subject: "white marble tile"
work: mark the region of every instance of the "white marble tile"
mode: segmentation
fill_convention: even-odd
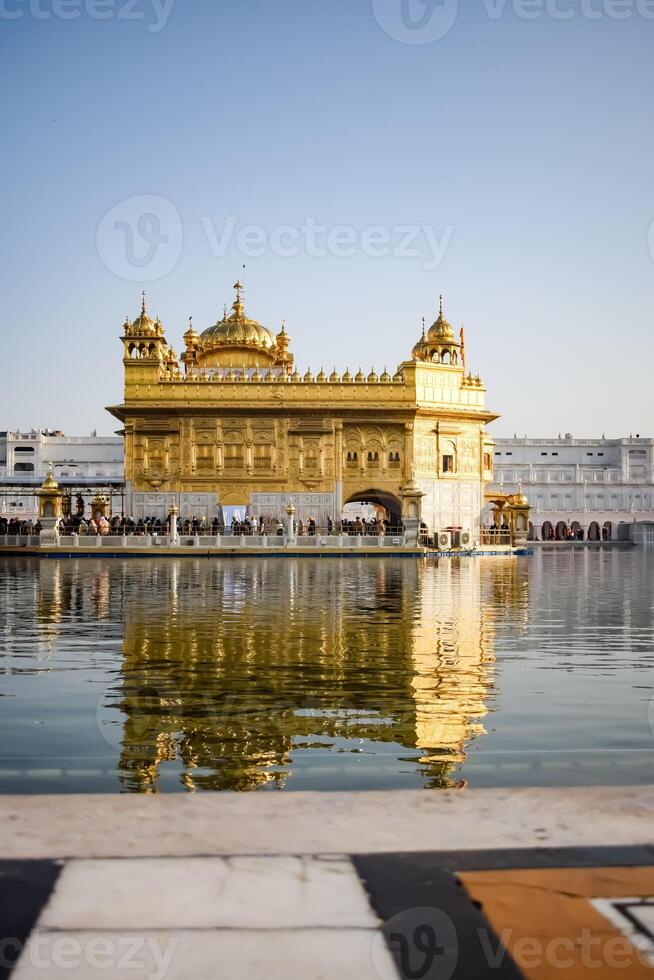
[[[391,957],[379,943],[379,935],[373,930],[308,930],[243,931],[238,930],[183,932],[149,932],[139,936],[114,933],[41,933],[33,935],[11,980],[74,980],[98,978],[105,980],[239,980],[396,980],[398,976]]]
[[[295,928],[313,926],[374,928],[378,923],[359,879],[349,860],[323,860],[310,857],[255,857],[167,859],[73,860],[66,865],[39,923],[43,928],[69,930],[89,929],[245,928]]]
[[[654,786],[587,787],[456,790],[427,793],[417,790],[339,793],[299,792],[288,793],[122,794],[0,797],[0,851],[15,858],[187,856],[242,853],[275,854],[359,853],[516,847],[643,844],[654,840]]]

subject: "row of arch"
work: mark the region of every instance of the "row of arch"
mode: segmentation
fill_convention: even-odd
[[[128,347],[128,355],[131,359],[148,358],[154,357],[156,354],[156,346],[153,342],[149,344],[143,343],[136,344],[132,343]]]
[[[378,464],[380,461],[380,452],[376,450],[372,451],[362,452],[361,456],[370,464]],[[347,451],[346,458],[347,464],[355,464],[359,462],[359,450]],[[388,453],[388,464],[400,463],[400,455],[399,451],[392,451]]]
[[[539,529],[535,529],[534,525],[530,523],[530,539],[535,540],[551,541],[582,540],[596,541],[607,540],[613,540],[614,526],[611,521],[607,521],[602,524],[596,521],[591,522],[585,529],[580,522],[574,521],[569,524],[562,520],[555,524],[549,520],[544,522],[538,534]]]

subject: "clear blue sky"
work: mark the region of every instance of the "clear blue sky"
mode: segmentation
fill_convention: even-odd
[[[0,0],[0,38],[4,136],[1,231],[3,375],[0,428],[58,426],[75,435],[115,429],[103,406],[122,400],[120,328],[126,312],[136,317],[143,287],[178,351],[188,315],[201,330],[218,319],[237,276],[245,276],[247,312],[275,330],[284,317],[301,366],[391,368],[410,354],[423,315],[433,321],[441,291],[449,319],[466,327],[470,364],[487,382],[489,405],[503,415],[495,434],[654,434],[651,387],[654,311],[654,264],[647,241],[654,214],[654,21],[624,0],[632,16],[617,21],[607,0],[584,0],[587,17],[579,0],[557,0],[573,16],[561,21],[546,11],[527,21],[509,0],[499,16],[498,0],[463,0],[451,30],[432,43],[404,43],[420,32],[402,27],[400,0],[175,0],[166,21],[153,0],[104,0],[104,21],[87,0],[64,0],[63,12],[47,0]],[[119,252],[117,222],[136,223],[144,196],[167,200],[141,209],[158,217],[131,244],[139,262],[159,234],[169,238],[153,265],[133,265]],[[356,239],[351,256],[307,254],[305,219],[327,228],[348,225]],[[266,241],[254,257],[233,243],[219,255],[207,227],[219,238],[230,215],[237,226],[258,225]],[[417,256],[397,255],[401,226],[425,226],[449,244],[437,268],[421,231]],[[361,240],[371,226],[382,226],[392,239],[386,255],[367,255]],[[284,224],[299,230],[294,255],[281,256],[269,236]],[[444,17],[456,10],[453,0],[430,12],[420,0],[407,0],[410,16]]]

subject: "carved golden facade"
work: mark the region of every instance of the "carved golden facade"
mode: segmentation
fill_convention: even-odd
[[[441,307],[438,317],[394,375],[383,373],[299,373],[290,350],[291,340],[284,327],[276,334],[246,314],[240,282],[236,284],[236,300],[220,321],[199,334],[191,324],[184,336],[185,349],[180,359],[167,342],[163,325],[149,317],[144,299],[140,315],[123,327],[125,387],[123,404],[108,409],[124,424],[127,506],[133,516],[164,516],[175,502],[182,517],[198,516],[211,520],[226,506],[249,507],[251,514],[275,519],[282,517],[290,497],[300,518],[337,519],[346,502],[368,500],[384,505],[392,518],[423,519],[431,529],[449,526],[478,527],[484,502],[484,487],[492,478],[492,451],[484,426],[497,417],[485,408],[485,389],[478,376],[467,374],[463,330],[458,340]]]

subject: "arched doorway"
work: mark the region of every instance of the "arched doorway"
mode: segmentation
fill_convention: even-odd
[[[571,530],[573,531],[575,540],[583,540],[584,534],[581,524],[577,521],[573,521],[571,525]]]
[[[382,518],[388,521],[392,529],[402,529],[402,504],[398,497],[389,492],[371,488],[350,494],[344,503],[342,519],[348,519],[346,507],[352,504],[370,504]]]
[[[541,535],[543,541],[548,541],[554,539],[554,531],[552,523],[548,520],[543,522]]]
[[[556,539],[560,541],[568,539],[567,538],[568,524],[564,521],[559,521],[556,526]]]
[[[589,525],[588,536],[588,540],[597,541],[601,539],[600,528],[598,522],[594,521]]]
[[[603,526],[602,533],[602,539],[608,541],[612,540],[613,534],[613,526],[611,521],[606,521]]]

